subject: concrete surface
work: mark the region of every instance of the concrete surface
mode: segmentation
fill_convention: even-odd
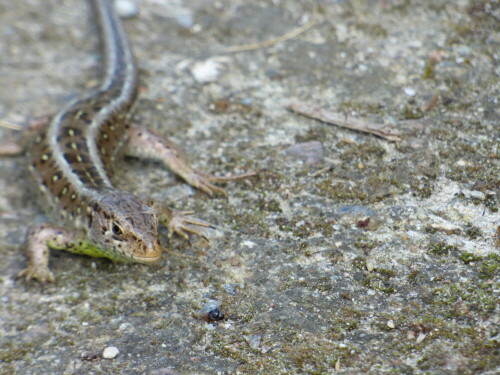
[[[141,94],[134,111],[134,121],[150,126],[175,140],[199,169],[222,175],[254,170],[259,180],[227,184],[229,199],[207,198],[157,166],[132,159],[118,169],[119,186],[182,209],[197,210],[197,216],[218,226],[208,233],[210,244],[194,237],[190,243],[177,238],[165,243],[169,250],[157,266],[114,264],[108,261],[53,251],[50,265],[58,280],[45,286],[14,278],[26,263],[20,248],[27,225],[44,217],[27,191],[22,158],[0,158],[0,374],[494,374],[499,369],[499,231],[498,196],[500,183],[499,140],[499,73],[500,13],[498,1],[439,0],[307,1],[280,0],[244,1],[140,0],[138,15],[124,21],[140,65]],[[95,84],[99,76],[99,56],[95,31],[85,2],[72,0],[0,0],[0,119],[25,126],[31,119],[56,112],[66,101]],[[334,127],[288,112],[284,106],[290,99],[388,125],[400,130],[403,140],[394,144],[377,137]],[[218,55],[226,47],[275,39],[315,19],[314,27],[289,40],[252,51]],[[206,323],[207,302],[218,307],[225,319]],[[115,359],[102,359],[106,347],[119,348]],[[17,132],[0,128],[1,140],[15,139]]]

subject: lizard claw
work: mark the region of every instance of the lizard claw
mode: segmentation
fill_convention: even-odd
[[[225,190],[211,183],[210,181],[213,181],[212,176],[206,175],[196,171],[193,171],[188,174],[183,175],[183,178],[193,187],[204,192],[209,196],[212,197],[216,194],[220,194],[227,198],[227,194]]]
[[[41,283],[54,282],[54,277],[52,272],[46,267],[40,267],[29,266],[17,274],[17,278],[23,277],[27,280],[35,279]]]

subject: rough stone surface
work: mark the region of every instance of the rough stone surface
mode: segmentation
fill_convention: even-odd
[[[221,0],[216,2],[146,0],[138,2],[138,15],[125,21],[140,65],[141,93],[133,119],[173,138],[200,170],[222,174],[257,170],[259,180],[228,184],[229,199],[210,199],[154,165],[132,160],[119,167],[119,187],[184,209],[197,210],[199,217],[217,225],[209,245],[194,237],[190,243],[176,238],[164,245],[170,249],[157,266],[127,265],[54,251],[50,262],[57,281],[46,286],[14,278],[26,263],[20,248],[27,225],[44,218],[25,188],[22,158],[0,158],[0,374],[458,374],[494,374],[499,365],[499,231],[498,196],[500,183],[499,150],[499,2],[479,0],[270,1]],[[84,0],[0,0],[0,120],[25,125],[35,117],[50,114],[97,82],[99,62],[96,35]],[[291,98],[352,116],[388,123],[400,130],[404,139],[397,145],[369,135],[334,127],[287,112],[283,106]],[[317,22],[310,30],[285,42],[252,51],[216,56],[225,47],[274,39],[309,21],[315,12]],[[205,84],[197,83],[191,72],[194,63],[217,60],[219,72]],[[210,299],[218,301],[224,320],[211,322],[194,317]],[[285,152],[312,143],[322,154],[312,162]],[[120,348],[121,355],[109,362],[98,355],[111,344]],[[17,133],[0,128],[1,140],[14,139]]]

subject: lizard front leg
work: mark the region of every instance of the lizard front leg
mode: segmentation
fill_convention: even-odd
[[[255,175],[255,173],[248,173],[230,177],[222,177],[212,176],[195,170],[191,167],[178,147],[167,138],[162,137],[149,129],[138,125],[127,125],[127,131],[129,136],[129,140],[125,150],[125,155],[141,158],[145,158],[155,160],[160,162],[187,182],[187,183],[211,196],[216,193],[228,196],[225,190],[212,184],[211,182],[224,182],[245,179]]]
[[[54,281],[54,276],[48,267],[49,253],[49,248],[60,250],[74,248],[75,241],[73,236],[63,229],[59,227],[44,223],[30,226],[27,233],[25,248],[28,260],[27,268],[19,273],[18,277],[24,276],[27,280],[36,279],[42,283]]]

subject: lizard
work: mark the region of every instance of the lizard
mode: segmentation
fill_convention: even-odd
[[[49,123],[37,130],[26,150],[29,171],[51,222],[31,225],[28,229],[24,246],[27,256],[27,267],[17,275],[29,279],[35,279],[42,283],[54,281],[54,276],[48,266],[50,249],[61,250],[124,262],[151,263],[159,260],[162,250],[159,239],[158,225],[165,225],[169,230],[169,237],[174,233],[188,239],[188,233],[203,236],[199,230],[210,225],[191,216],[193,212],[172,210],[146,201],[131,193],[117,188],[112,184],[113,168],[116,161],[125,155],[156,160],[179,176],[192,186],[212,196],[216,194],[226,195],[226,191],[211,182],[244,179],[255,174],[249,173],[231,177],[219,177],[206,174],[193,169],[175,144],[146,127],[129,124],[130,111],[138,93],[137,67],[127,36],[113,6],[109,0],[89,0],[94,12],[103,52],[103,74],[98,87],[67,103],[52,119]]]

